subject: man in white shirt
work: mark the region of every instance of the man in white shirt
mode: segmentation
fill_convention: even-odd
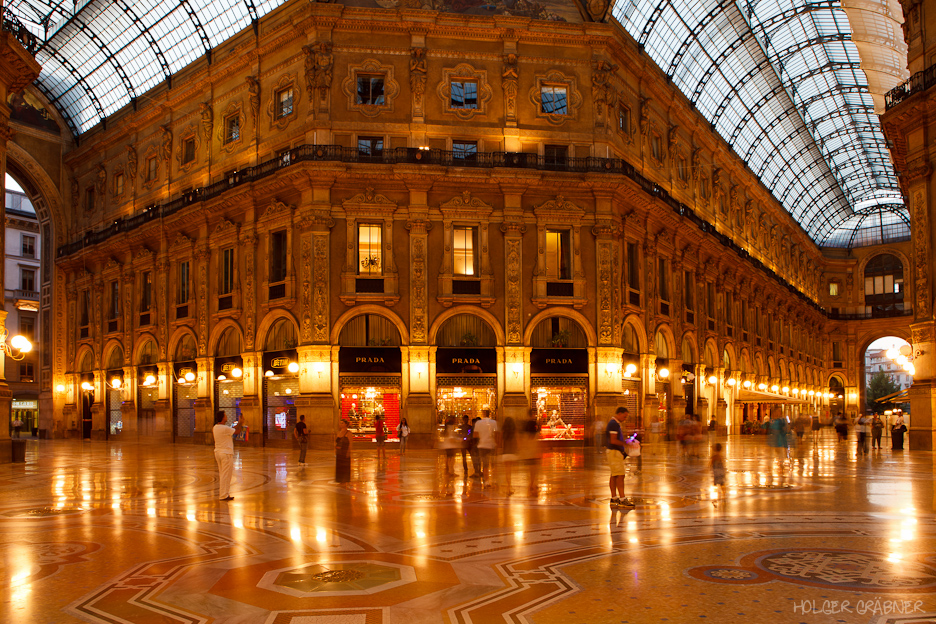
[[[486,480],[491,478],[491,457],[494,453],[497,447],[497,435],[498,429],[496,420],[490,418],[490,414],[489,410],[482,410],[482,417],[475,425],[473,435],[477,438],[478,442],[477,446],[480,458],[481,474],[482,479]]]
[[[224,501],[234,500],[230,494],[230,485],[233,469],[233,436],[239,434],[242,429],[242,424],[238,421],[233,428],[225,424],[228,417],[225,412],[219,410],[216,414],[216,423],[212,429],[215,447],[214,452],[219,471],[219,500]]]

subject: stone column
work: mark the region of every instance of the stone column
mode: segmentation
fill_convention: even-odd
[[[12,33],[6,30],[0,30],[0,57],[3,61],[0,65],[0,193],[5,198],[5,180],[7,156],[7,144],[12,138],[12,131],[9,126],[10,109],[7,103],[11,94],[18,92],[38,77],[41,67],[14,37]],[[11,461],[11,442],[9,431],[12,395],[4,376],[5,362],[5,355],[0,351],[0,463],[7,463]],[[0,258],[5,258],[5,202],[0,202]],[[5,310],[0,310],[0,339],[5,341],[8,337],[5,322],[7,314]],[[4,292],[4,271],[0,271],[0,292]],[[49,257],[48,262],[54,261]]]
[[[194,403],[195,417],[195,422],[193,434],[193,444],[212,444],[210,432],[214,424],[214,408],[212,392],[215,382],[214,361],[213,357],[200,357],[196,359],[197,371],[197,397]]]
[[[242,354],[243,364],[244,396],[241,401],[240,406],[243,422],[245,426],[249,427],[249,438],[245,445],[257,447],[263,446],[263,411],[261,397],[263,373],[262,368],[262,352],[246,352]]]

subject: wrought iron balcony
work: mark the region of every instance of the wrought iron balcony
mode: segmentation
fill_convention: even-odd
[[[40,43],[39,39],[31,32],[27,28],[7,7],[2,7],[2,18],[0,18],[0,30],[10,32],[30,54],[34,56],[38,50]]]
[[[936,84],[936,63],[922,71],[912,75],[908,80],[887,92],[885,96],[885,109],[889,110],[914,94],[928,89]]]

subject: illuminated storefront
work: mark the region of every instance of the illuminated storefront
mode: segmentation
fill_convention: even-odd
[[[538,415],[540,427],[540,438],[546,440],[582,440],[584,436],[588,396],[588,349],[557,348],[547,349],[539,349],[533,348],[530,360],[532,399]]]
[[[339,355],[340,403],[341,418],[347,420],[352,435],[357,439],[369,439],[375,437],[375,418],[379,415],[383,416],[388,439],[395,438],[400,416],[400,409],[402,357],[399,347],[341,347]]]
[[[214,363],[215,378],[214,391],[214,402],[215,410],[224,411],[227,417],[225,422],[230,425],[241,420],[240,403],[244,395],[243,372],[243,361],[240,355],[232,356],[216,357]]]
[[[155,406],[158,399],[158,368],[154,365],[138,366],[138,385],[137,398],[138,432],[139,436],[155,436]]]
[[[299,373],[298,356],[296,349],[263,353],[264,386],[263,397],[263,432],[265,445],[277,446],[281,445],[292,446],[292,442],[289,437],[297,421],[297,414],[295,400],[299,393]]]
[[[13,427],[12,423],[18,419],[22,421],[21,435],[32,435],[32,431],[38,428],[38,399],[34,397],[23,397],[21,396],[12,398],[11,411],[10,430],[13,431]]]
[[[195,426],[195,403],[198,394],[197,365],[193,360],[186,362],[176,362],[173,367],[174,392],[173,401],[173,413],[176,436],[183,438],[193,438]]]
[[[106,370],[104,377],[106,428],[106,438],[118,436],[123,432],[123,420],[122,407],[125,390],[123,365],[124,361],[123,350],[118,346],[112,349],[107,359]]]
[[[484,410],[489,410],[493,414],[497,406],[496,376],[497,366],[497,354],[494,348],[440,348],[436,352],[436,404],[438,425],[443,425],[448,417],[454,416],[459,423],[463,416],[468,416],[469,420],[479,417]]]

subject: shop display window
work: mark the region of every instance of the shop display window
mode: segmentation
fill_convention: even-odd
[[[533,399],[538,415],[540,430],[540,439],[547,440],[582,440],[584,436],[587,405],[587,397],[586,388],[579,386],[555,386],[545,387],[541,386],[533,388]]]
[[[299,393],[299,378],[291,376],[277,379],[267,379],[265,397],[265,431],[267,440],[288,440],[297,421],[297,411],[295,405],[295,399]]]
[[[225,424],[232,426],[241,420],[240,402],[243,397],[243,381],[231,380],[233,381],[221,381],[216,384],[216,409],[225,412],[227,417]]]
[[[383,415],[387,441],[398,440],[396,428],[400,419],[400,389],[396,386],[343,385],[341,395],[341,418],[348,420],[350,430],[355,439],[375,439],[375,419],[377,415]]]
[[[176,435],[179,437],[190,438],[194,436],[195,418],[195,411],[194,404],[197,397],[197,386],[194,382],[184,384],[175,384],[175,391]]]
[[[121,407],[123,399],[121,390],[109,387],[106,392],[107,400],[108,421],[109,435],[116,435],[122,432],[122,412]]]
[[[468,416],[469,421],[481,416],[482,410],[490,410],[493,416],[497,404],[496,397],[495,387],[440,386],[437,389],[437,423],[441,428],[449,417],[453,417],[460,423],[463,416]]]

